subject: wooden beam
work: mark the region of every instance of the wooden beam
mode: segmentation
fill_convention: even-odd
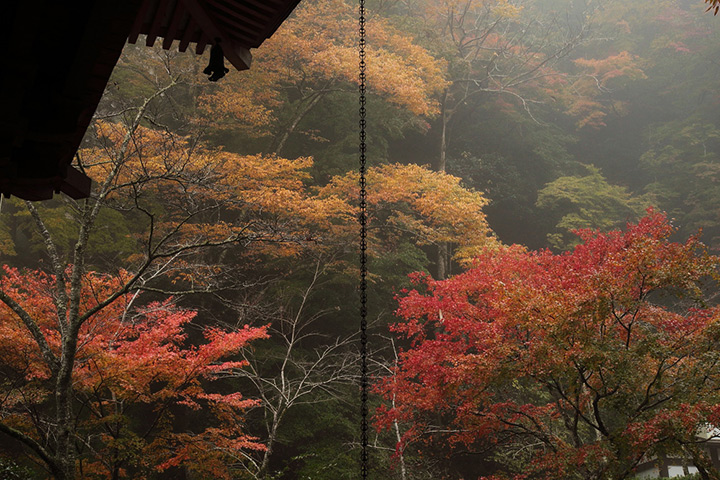
[[[164,20],[166,13],[168,4],[168,0],[160,0],[160,1],[155,11],[154,17],[147,34],[146,45],[150,47],[153,46],[157,38],[160,34],[160,29]]]
[[[128,43],[135,44],[143,27],[151,1],[147,0],[142,2],[141,6],[136,17],[133,25],[128,36]]]
[[[67,168],[65,177],[59,187],[59,190],[74,199],[88,198],[91,190],[91,180],[88,176],[69,165]]]
[[[204,52],[206,45],[211,42],[207,35],[203,32],[200,37],[196,45],[196,54],[201,56]]]
[[[247,48],[235,44],[230,36],[225,34],[221,29],[210,17],[204,7],[196,0],[183,0],[184,4],[188,11],[203,31],[205,35],[212,39],[213,43],[220,40],[226,59],[238,70],[244,70],[250,68],[252,56]]]
[[[171,20],[166,31],[163,43],[163,48],[167,50],[171,48],[173,40],[175,39],[178,33],[178,29],[184,16],[186,15],[186,11],[182,3],[176,1],[174,5],[174,9]]]
[[[282,4],[278,2],[274,2],[271,0],[245,0],[246,3],[254,5],[260,9],[265,9],[271,12],[276,12],[278,8],[276,8]],[[274,4],[275,6],[271,8],[270,4]]]
[[[207,3],[216,9],[236,20],[241,18],[243,22],[255,26],[259,30],[263,29],[271,18],[269,17],[265,17],[257,20],[252,17],[259,17],[258,12],[243,8],[238,5],[238,8],[234,9],[229,7],[223,3],[210,0]],[[238,14],[239,9],[247,13],[241,17]],[[225,20],[228,21],[227,17]]]
[[[193,33],[196,31],[197,26],[191,14],[189,19],[181,38],[178,48],[180,52],[184,52],[188,49],[189,44],[192,40]]]

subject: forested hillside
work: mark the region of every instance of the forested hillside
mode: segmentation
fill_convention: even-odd
[[[372,392],[371,479],[631,479],[642,460],[662,453],[685,456],[707,478],[720,478],[720,473],[693,437],[700,425],[720,424],[720,332],[715,298],[720,234],[720,60],[720,23],[700,0],[368,0],[368,242]],[[356,4],[342,0],[303,0],[288,20],[254,53],[252,68],[210,83],[202,73],[207,57],[127,44],[75,161],[94,181],[91,198],[78,201],[62,196],[38,204],[4,197],[0,207],[0,479],[351,479],[359,472],[358,313],[358,69]]]

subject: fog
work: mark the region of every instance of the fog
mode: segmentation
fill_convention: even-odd
[[[370,478],[394,480],[449,479],[631,479],[636,475],[698,472],[702,479],[720,478],[717,438],[720,409],[720,312],[715,305],[720,244],[719,21],[701,0],[367,0],[368,317],[370,340]],[[358,60],[357,6],[342,0],[303,0],[290,17],[255,51],[250,70],[224,72],[216,55],[213,83],[202,72],[210,57],[136,43],[125,47],[73,164],[94,180],[90,198],[76,200],[60,195],[43,203],[4,198],[0,207],[0,468],[1,478],[294,479],[351,479],[359,472]]]

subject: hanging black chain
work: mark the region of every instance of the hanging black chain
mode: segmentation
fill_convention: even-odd
[[[360,245],[360,326],[361,392],[361,480],[367,479],[368,473],[368,374],[367,355],[367,250],[367,202],[366,179],[366,95],[365,8],[365,0],[359,0],[359,179],[360,197],[359,201]]]

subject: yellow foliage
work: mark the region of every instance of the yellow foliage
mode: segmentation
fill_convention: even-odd
[[[273,113],[288,90],[298,92],[304,97],[326,93],[358,82],[357,21],[353,6],[340,0],[308,1],[301,2],[292,17],[283,24],[276,33],[257,50],[252,70],[232,78],[202,99],[201,106],[215,125],[222,126],[237,122],[235,126],[257,136],[271,134],[270,125],[276,120]],[[434,58],[423,48],[412,43],[412,39],[392,28],[385,20],[374,17],[367,25],[367,72],[372,81],[368,87],[383,95],[388,101],[419,115],[432,115],[438,112],[437,102],[432,97],[445,86],[443,62]]]
[[[577,118],[576,124],[578,128],[588,127],[597,128],[605,125],[604,118],[609,111],[619,115],[627,114],[627,107],[625,103],[617,101],[602,101],[603,93],[611,89],[613,83],[647,78],[639,64],[638,57],[624,51],[616,55],[612,55],[602,59],[590,59],[582,58],[574,60],[575,65],[580,68],[581,72],[573,82],[567,85],[565,91],[557,90],[553,94],[567,103],[566,113]]]
[[[497,241],[492,237],[482,209],[488,202],[482,193],[463,188],[459,178],[444,173],[434,172],[423,166],[392,164],[372,168],[367,172],[368,192],[368,218],[371,235],[369,242],[371,250],[378,254],[397,237],[403,234],[413,236],[420,245],[449,242],[457,245],[455,257],[460,260],[470,257],[481,249],[491,246]],[[334,179],[319,191],[320,196],[343,198],[352,203],[348,207],[355,217],[359,211],[358,202],[358,173],[351,173]]]
[[[193,142],[189,139],[145,128],[137,129],[124,154],[120,154],[127,132],[118,125],[101,121],[95,129],[105,144],[104,148],[84,149],[81,154],[92,177],[101,185],[113,169],[118,171],[108,193],[108,200],[141,205],[144,211],[155,216],[154,233],[158,237],[172,234],[174,244],[222,243],[234,238],[248,239],[246,251],[248,255],[258,254],[276,256],[298,255],[309,248],[315,250],[345,248],[356,243],[358,232],[358,173],[351,173],[333,178],[325,187],[309,187],[313,160],[308,157],[288,159],[273,155],[239,155]],[[457,245],[456,258],[465,258],[494,243],[482,209],[488,202],[481,193],[463,188],[459,178],[415,165],[394,164],[371,168],[368,173],[368,201],[373,253],[381,255],[403,238],[412,238],[419,246],[447,242]],[[192,275],[179,267],[178,275]]]
[[[511,4],[508,0],[498,0],[495,5],[491,6],[490,8],[493,14],[500,17],[511,18],[517,17],[522,11],[522,6],[516,5]]]

